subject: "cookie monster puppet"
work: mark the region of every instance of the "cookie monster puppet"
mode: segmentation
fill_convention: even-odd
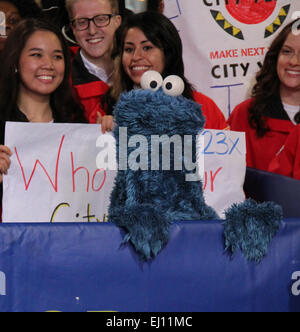
[[[215,220],[219,218],[216,212],[205,203],[201,181],[187,181],[187,177],[195,173],[195,169],[187,168],[186,163],[187,150],[191,152],[194,161],[196,161],[196,139],[203,129],[205,122],[200,105],[181,96],[184,90],[184,84],[181,78],[174,76],[169,76],[164,81],[159,73],[152,71],[148,71],[143,75],[141,83],[142,89],[131,91],[122,95],[115,109],[115,117],[116,127],[114,133],[117,144],[117,159],[119,168],[111,198],[108,219],[127,232],[123,242],[131,242],[142,259],[148,260],[156,256],[169,240],[169,229],[172,222],[198,220]],[[282,218],[282,208],[272,203],[258,204],[250,199],[242,203],[234,205],[225,213],[226,219],[223,223],[224,227],[225,247],[234,253],[239,249],[243,252],[247,259],[260,262],[266,254],[269,244],[279,228]],[[169,150],[167,168],[164,165],[161,151],[153,148],[153,141],[159,137],[162,141],[167,140],[170,147],[170,138],[180,138],[181,146]],[[184,139],[191,136],[190,140]]]

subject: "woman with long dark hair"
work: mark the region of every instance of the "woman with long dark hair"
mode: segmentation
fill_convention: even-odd
[[[41,13],[40,9],[34,0],[0,0],[0,12],[3,13],[1,18],[5,17],[5,21],[0,20],[1,27],[0,40],[0,53],[3,48],[7,37],[14,28],[20,21],[21,19],[30,18],[35,18],[39,17]]]
[[[59,30],[45,22],[33,19],[29,19],[20,22],[18,26],[13,30],[6,41],[4,51],[6,55],[1,64],[0,91],[0,145],[0,183],[2,180],[2,173],[6,173],[9,165],[9,156],[11,153],[4,144],[5,121],[27,122],[74,122],[83,123],[87,122],[82,108],[74,99],[72,95],[69,80],[70,65],[69,58],[69,51],[64,39]]]
[[[281,150],[288,136],[295,127],[300,121],[300,37],[297,25],[297,20],[287,25],[278,35],[272,43],[267,53],[262,67],[256,77],[256,83],[252,91],[252,97],[237,106],[230,117],[229,122],[231,129],[237,131],[242,131],[246,133],[247,151],[247,165],[250,167],[268,171],[270,162]]]
[[[121,93],[140,86],[140,79],[145,72],[151,70],[157,70],[164,78],[170,75],[176,75],[182,78],[185,84],[184,97],[195,100],[202,105],[202,110],[206,118],[206,127],[213,129],[224,129],[227,125],[224,116],[213,101],[206,96],[196,91],[186,78],[184,74],[183,51],[181,39],[176,28],[170,20],[160,13],[148,11],[143,13],[132,15],[127,18],[117,33],[117,42],[118,48],[115,52],[116,60],[116,66],[114,82],[112,87],[106,96],[102,101],[103,106],[108,116],[104,117],[99,117],[99,121],[102,125],[102,131],[111,130],[113,123],[113,107],[118,100]]]

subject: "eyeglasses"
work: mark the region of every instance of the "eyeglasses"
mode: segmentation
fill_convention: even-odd
[[[289,48],[283,47],[280,52],[281,55],[286,57],[290,59],[293,59],[295,55],[297,58],[298,62],[300,62],[300,52],[297,51],[293,49]]]
[[[78,31],[80,31],[87,30],[89,27],[92,20],[95,25],[95,26],[99,28],[108,26],[110,23],[112,17],[119,16],[116,14],[100,14],[102,15],[98,15],[92,18],[81,18],[71,21],[72,26]]]

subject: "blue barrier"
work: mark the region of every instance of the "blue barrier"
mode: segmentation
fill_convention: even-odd
[[[244,187],[245,192],[247,197],[251,198],[258,202],[272,201],[280,205],[283,209],[283,213],[285,218],[300,218],[300,205],[296,197],[299,197],[300,193],[300,181],[292,178],[251,168],[247,168]]]
[[[27,312],[61,311],[66,312],[108,311],[143,312],[249,311],[300,311],[300,220],[285,220],[278,234],[272,242],[266,258],[258,265],[246,261],[242,254],[238,252],[233,258],[224,252],[223,237],[223,227],[220,222],[185,222],[173,224],[171,228],[171,238],[167,246],[152,262],[142,263],[130,245],[121,245],[124,233],[112,224],[0,224],[0,311]]]

